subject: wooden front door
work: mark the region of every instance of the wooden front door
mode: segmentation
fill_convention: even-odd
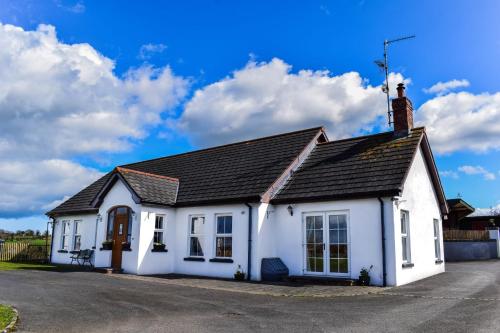
[[[115,270],[120,270],[122,262],[122,243],[127,243],[128,227],[128,220],[129,222],[128,210],[125,209],[126,213],[120,213],[118,209],[114,219],[113,234],[112,261],[112,268]]]

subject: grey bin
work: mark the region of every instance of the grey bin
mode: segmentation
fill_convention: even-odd
[[[263,258],[261,264],[261,277],[263,281],[280,281],[289,276],[289,270],[287,266],[283,262],[280,258]]]

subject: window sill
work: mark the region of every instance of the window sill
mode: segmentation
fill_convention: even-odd
[[[133,250],[129,248],[125,249],[122,248],[122,252],[130,252]]]
[[[402,266],[402,268],[410,268],[414,267],[414,264],[412,263],[403,263]]]
[[[209,260],[210,262],[223,263],[232,263],[234,262],[233,259],[227,258],[213,258]]]
[[[186,257],[185,256],[184,261],[188,261],[203,262],[205,261],[205,259],[201,257]]]
[[[74,250],[69,252],[72,254],[77,254],[81,252],[78,250]]]
[[[98,250],[103,251],[110,251],[113,249],[101,248]]]
[[[59,250],[56,252],[61,253],[68,253],[68,251],[66,250]]]
[[[444,261],[440,259],[434,261],[436,262],[434,263],[438,264],[442,264]]]
[[[168,250],[166,249],[152,249],[151,252],[168,252]]]

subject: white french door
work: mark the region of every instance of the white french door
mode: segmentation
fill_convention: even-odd
[[[304,214],[304,273],[314,275],[331,275],[340,276],[349,274],[349,244],[348,213],[344,212],[328,212],[308,213]]]

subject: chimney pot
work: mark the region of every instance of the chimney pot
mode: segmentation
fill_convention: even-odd
[[[404,83],[399,83],[397,86],[397,92],[398,98],[404,97],[406,96],[405,93],[405,88]]]

